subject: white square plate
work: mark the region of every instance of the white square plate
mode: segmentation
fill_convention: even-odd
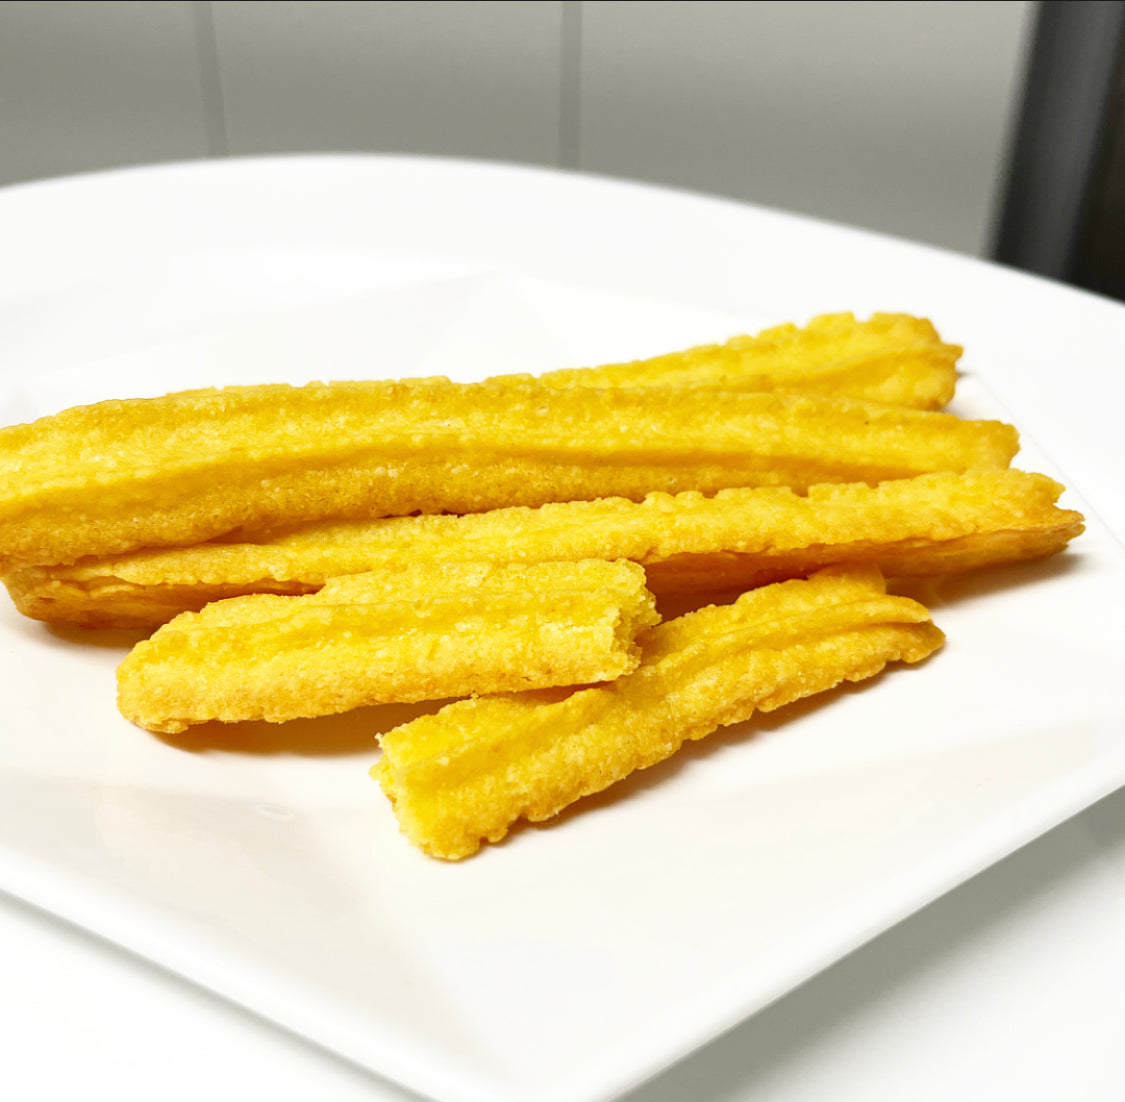
[[[1125,702],[1119,685],[1125,642],[1105,610],[1125,607],[1125,553],[1094,507],[1120,532],[1120,503],[1108,494],[1121,445],[1108,437],[1125,316],[1121,307],[953,256],[733,204],[537,171],[400,159],[312,158],[173,167],[16,189],[0,195],[0,226],[14,261],[0,279],[4,339],[0,418],[5,424],[81,402],[216,383],[441,374],[460,378],[636,357],[826,311],[889,309],[927,314],[968,349],[956,412],[1015,420],[1025,435],[1017,465],[1077,481],[1091,500],[1069,493],[1065,503],[1088,512],[1089,531],[1059,559],[931,585],[924,594],[949,642],[931,661],[717,735],[547,826],[526,828],[460,866],[430,861],[406,845],[368,772],[375,731],[407,714],[398,708],[231,734],[206,727],[178,746],[131,728],[114,711],[114,669],[128,642],[123,635],[57,632],[0,610],[0,888],[119,942],[388,1077],[447,1102],[584,1102],[612,1097],[743,1018],[918,907],[1125,782]],[[1104,400],[1075,399],[1101,377]],[[1058,365],[1081,352],[1062,385]]]

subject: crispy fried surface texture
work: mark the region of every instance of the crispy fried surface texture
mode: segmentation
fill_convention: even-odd
[[[123,716],[152,731],[175,733],[199,722],[262,719],[274,722],[340,712],[369,704],[420,700],[595,682],[621,676],[639,663],[636,633],[658,622],[652,596],[644,587],[644,571],[634,563],[589,562],[502,566],[487,564],[437,566],[332,579],[318,594],[301,597],[261,595],[216,602],[199,613],[184,613],[134,648],[118,670],[118,703]]]
[[[610,684],[567,692],[515,694],[458,702],[382,735],[383,756],[371,772],[392,802],[402,831],[429,855],[452,860],[472,855],[484,841],[499,841],[517,819],[544,820],[565,807],[675,753],[686,740],[702,738],[719,727],[849,681],[871,677],[891,661],[917,662],[938,647],[943,639],[923,607],[907,599],[887,596],[877,571],[831,569],[804,580],[779,583],[744,594],[735,605],[708,607],[651,629],[642,636],[643,662],[634,672]]]
[[[803,498],[786,488],[734,489],[709,497],[696,493],[648,495],[641,504],[619,499],[512,508],[464,516],[418,516],[311,526],[255,543],[209,543],[188,548],[151,551],[53,568],[23,568],[4,579],[21,612],[45,621],[99,627],[155,627],[185,610],[197,610],[209,602],[254,592],[301,593],[314,591],[334,576],[447,562],[526,562],[628,559],[646,566],[650,588],[660,594],[742,589],[808,573],[831,563],[876,564],[887,577],[940,574],[1050,555],[1083,530],[1081,514],[1055,506],[1063,487],[1044,475],[1007,470],[933,474],[879,484],[829,484],[812,487]]]
[[[901,314],[875,314],[869,321],[857,321],[851,312],[816,317],[803,329],[790,324],[768,329],[755,336],[737,336],[722,344],[701,346],[645,360],[545,373],[538,378],[547,385],[565,387],[711,386],[729,390],[811,390],[920,409],[941,409],[952,399],[956,383],[956,367],[962,348],[942,342],[930,321]],[[498,377],[498,382],[527,377]]]
[[[25,425],[0,430],[0,567],[64,564],[88,555],[118,554],[146,546],[186,545],[234,532],[336,519],[443,512],[477,512],[497,507],[615,496],[639,499],[652,490],[713,492],[732,486],[787,485],[802,489],[820,482],[880,481],[934,471],[1007,468],[1019,445],[1016,431],[1008,425],[809,394],[735,393],[707,388],[561,389],[542,384],[456,384],[440,379],[403,383],[349,383],[228,388],[80,407]]]

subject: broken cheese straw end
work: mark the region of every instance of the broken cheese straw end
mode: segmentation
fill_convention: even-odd
[[[943,637],[917,602],[885,595],[881,576],[871,570],[827,570],[804,581],[783,582],[747,593],[732,606],[712,606],[656,627],[642,637],[643,660],[637,670],[613,683],[560,695],[516,694],[459,702],[386,733],[380,739],[384,755],[371,772],[393,804],[402,831],[425,852],[450,861],[472,855],[484,841],[499,841],[518,818],[535,821],[551,817],[565,807],[675,753],[686,740],[701,738],[717,728],[847,681],[871,677],[891,661],[917,662],[940,646]]]

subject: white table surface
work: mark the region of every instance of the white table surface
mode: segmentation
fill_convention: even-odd
[[[1125,1095],[1120,1039],[1125,1014],[1125,791],[1118,791],[904,921],[628,1097],[636,1102],[945,1099],[949,1098],[1118,1099]],[[552,258],[555,275],[581,274],[592,256],[638,291],[689,300],[702,280],[711,299],[722,293],[772,320],[799,319],[811,299],[830,309],[903,309],[932,315],[945,333],[1013,371],[1029,370],[1014,414],[1037,440],[1049,437],[1068,474],[1119,536],[1125,529],[1125,503],[1118,489],[1125,462],[1118,418],[1125,389],[1120,372],[1108,373],[1105,340],[1125,348],[1125,308],[946,254],[904,246],[898,271],[849,270],[847,250],[869,236],[718,202],[695,203],[673,193],[605,186],[622,204],[621,222],[574,224],[571,254]],[[121,1100],[227,1098],[249,1091],[269,1099],[402,1100],[415,1097],[197,988],[22,902],[0,895],[0,1024],[3,1094],[11,1098],[115,1097]],[[59,366],[120,348],[121,319],[79,315],[67,331],[39,332],[18,305],[89,272],[112,244],[116,228],[104,215],[129,195],[132,219],[151,219],[151,254],[192,237],[195,213],[189,204],[171,227],[160,202],[143,203],[177,172],[203,193],[245,183],[247,170],[279,209],[278,192],[360,173],[411,173],[437,196],[467,170],[438,162],[334,158],[188,166],[64,181],[0,191],[0,254],[22,260],[0,272],[0,302],[20,324],[4,328],[4,365]],[[751,258],[719,257],[707,234],[757,220],[760,233],[785,237],[790,261],[757,271]],[[470,171],[490,186],[513,186],[565,219],[567,190],[586,186],[574,177],[480,166]],[[1052,332],[1058,302],[1070,326],[1067,363],[1036,361],[1036,329]],[[135,343],[175,331],[157,311],[137,320]],[[486,231],[471,224],[472,196],[459,191],[466,241]],[[48,210],[54,222],[41,253],[30,247]],[[1010,318],[1010,342],[996,343],[995,312]],[[705,273],[699,250],[708,239],[711,263]],[[812,240],[831,247],[810,253]]]

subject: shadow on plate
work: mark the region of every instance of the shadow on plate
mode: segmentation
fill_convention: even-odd
[[[890,592],[916,600],[931,610],[957,603],[966,602],[1042,582],[1077,574],[1085,569],[1084,556],[1079,552],[1070,551],[1047,558],[978,569],[963,573],[926,577],[893,579],[887,584]]]
[[[584,816],[615,805],[663,784],[699,762],[782,729],[787,725],[831,707],[842,697],[872,691],[884,677],[897,671],[906,672],[898,662],[876,676],[857,683],[846,682],[831,689],[767,712],[759,712],[746,721],[722,728],[701,739],[687,742],[672,756],[650,767],[636,771],[605,790],[589,795],[570,805],[549,819],[533,823],[521,820],[513,824],[504,841],[485,848],[503,845],[507,838],[517,837],[528,831],[547,830],[565,824],[576,816]],[[940,651],[917,665],[933,660]]]
[[[414,704],[391,704],[372,706],[337,715],[293,720],[283,723],[256,721],[227,724],[212,722],[196,725],[179,734],[156,734],[152,736],[178,749],[196,753],[208,751],[254,754],[288,754],[308,756],[343,756],[355,754],[378,755],[376,736],[420,716],[436,712],[450,701],[441,700]]]

